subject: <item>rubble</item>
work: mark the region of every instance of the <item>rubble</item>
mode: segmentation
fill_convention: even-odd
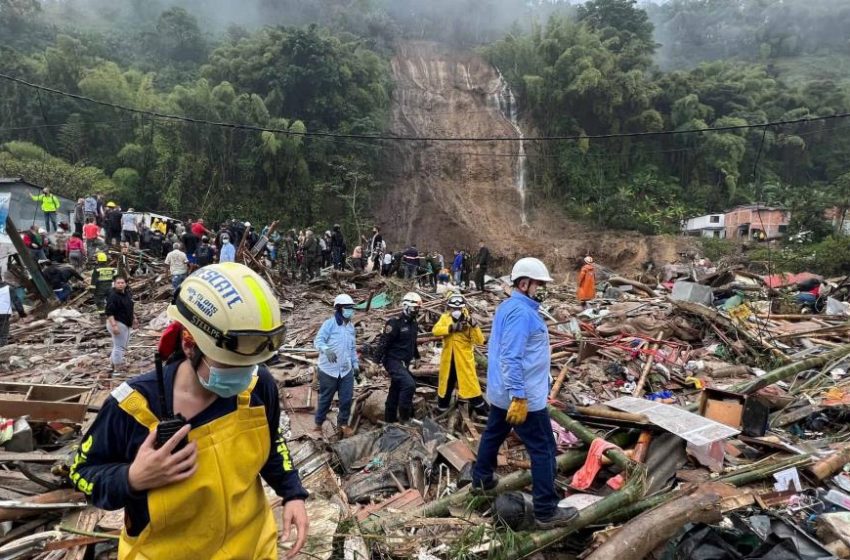
[[[312,531],[301,558],[369,557],[448,558],[482,556],[522,559],[540,550],[582,550],[589,559],[637,559],[667,553],[677,558],[724,539],[728,530],[770,552],[787,540],[784,558],[810,558],[807,550],[827,550],[838,557],[850,558],[850,434],[845,427],[850,405],[850,327],[843,295],[836,293],[829,314],[801,313],[779,277],[763,279],[740,268],[708,271],[691,267],[665,267],[665,281],[657,285],[608,274],[589,310],[581,308],[569,284],[551,285],[545,305],[552,355],[551,417],[559,448],[557,485],[581,513],[568,527],[542,532],[510,532],[494,520],[492,499],[471,496],[467,483],[485,421],[456,403],[443,415],[435,409],[440,343],[429,331],[443,310],[443,295],[424,292],[419,342],[423,365],[417,370],[416,420],[405,426],[385,425],[382,420],[388,379],[381,367],[368,361],[370,350],[409,284],[370,273],[329,273],[306,284],[291,284],[255,260],[254,264],[274,283],[289,330],[271,371],[280,388],[284,426],[294,462],[312,496],[308,503]],[[122,516],[86,506],[82,495],[68,489],[63,479],[80,438],[119,379],[107,376],[109,339],[87,291],[79,290],[61,309],[34,309],[35,319],[13,323],[9,346],[0,348],[0,417],[9,420],[13,434],[0,445],[0,558],[79,559],[95,554],[114,558]],[[310,432],[317,397],[316,360],[312,340],[338,292],[348,292],[360,306],[354,320],[363,356],[363,378],[357,385],[350,424],[356,435],[341,441],[333,428],[334,410],[321,438]],[[143,327],[133,336],[127,357],[131,376],[152,369],[154,346],[165,325],[170,288],[159,264],[133,252],[121,256],[138,271],[130,282]],[[500,454],[497,493],[524,491],[530,485],[529,458],[519,441],[509,437]],[[471,310],[487,337],[495,309],[509,291],[496,279],[483,291],[466,293]],[[605,442],[591,478],[577,491],[571,477],[588,461],[588,448]],[[486,346],[475,349],[479,378],[486,384]]]

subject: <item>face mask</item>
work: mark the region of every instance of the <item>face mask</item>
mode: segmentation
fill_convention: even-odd
[[[352,308],[344,308],[342,311],[342,315],[344,319],[349,320],[354,316],[355,310]]]
[[[205,381],[204,379],[198,376],[200,382],[203,387],[221,397],[228,398],[239,394],[247,389],[251,382],[252,378],[257,372],[258,366],[256,365],[223,368],[212,366],[204,359],[209,369],[209,379]]]
[[[451,313],[452,318],[455,320],[459,320],[462,316],[462,314],[463,314],[461,310],[453,310]]]

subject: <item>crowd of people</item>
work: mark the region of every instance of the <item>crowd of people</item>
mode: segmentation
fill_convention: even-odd
[[[437,252],[421,251],[414,245],[391,253],[377,225],[350,253],[339,224],[319,235],[310,229],[279,232],[271,225],[256,231],[249,222],[231,220],[211,229],[201,219],[182,222],[164,219],[143,220],[140,214],[98,197],[80,198],[71,235],[66,224],[49,222],[53,232],[35,226],[23,233],[23,241],[60,300],[68,299],[70,280],[86,282],[113,342],[110,360],[114,372],[121,372],[131,331],[139,326],[126,269],[117,258],[132,247],[163,261],[169,270],[174,296],[167,314],[172,321],[156,348],[166,365],[128,381],[111,394],[82,443],[70,473],[72,483],[103,509],[124,508],[129,522],[120,536],[119,555],[156,556],[186,534],[211,535],[204,527],[220,517],[229,540],[256,557],[272,557],[278,539],[260,481],[260,477],[284,499],[284,526],[299,529],[295,553],[306,540],[309,524],[303,502],[307,496],[279,430],[280,401],[275,382],[264,365],[282,344],[283,324],[275,294],[262,276],[234,260],[256,260],[294,280],[312,280],[325,268],[379,271],[383,275],[397,275],[422,288],[446,286],[444,311],[430,332],[442,342],[435,409],[440,415],[456,402],[487,422],[472,471],[472,492],[485,495],[499,484],[495,471],[499,447],[513,430],[524,443],[530,455],[535,522],[540,530],[562,526],[576,519],[576,509],[558,506],[559,496],[555,486],[555,443],[547,410],[551,366],[548,330],[538,311],[551,278],[545,264],[534,258],[520,259],[511,270],[511,296],[497,308],[489,338],[486,399],[477,376],[474,349],[486,339],[461,289],[482,289],[493,260],[483,240],[475,254],[456,248],[450,262]],[[315,335],[319,394],[315,415],[315,433],[321,437],[335,399],[338,403],[336,427],[341,438],[353,434],[349,421],[364,357],[382,366],[390,381],[383,414],[386,423],[408,423],[415,418],[414,400],[422,297],[412,290],[403,297],[401,313],[388,319],[381,335],[365,355],[357,340],[355,300],[344,292],[335,298],[333,311]],[[3,312],[25,314],[17,299],[19,284],[0,283],[0,345],[3,340]],[[580,274],[578,296],[583,303],[595,298],[595,268],[589,256]],[[185,541],[192,557],[213,557],[220,544],[212,535]],[[184,423],[160,437],[158,426],[161,418]],[[227,432],[250,438],[254,445],[239,445],[236,438],[218,438],[214,434]],[[175,517],[169,512],[182,507],[197,513]],[[9,262],[11,275],[21,274],[20,262]],[[237,505],[244,516],[220,516]],[[138,500],[142,494],[163,499]]]

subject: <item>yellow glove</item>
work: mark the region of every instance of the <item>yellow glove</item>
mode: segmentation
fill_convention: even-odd
[[[510,424],[516,426],[524,423],[526,420],[528,412],[528,406],[527,399],[522,398],[513,398],[506,416],[506,421]]]

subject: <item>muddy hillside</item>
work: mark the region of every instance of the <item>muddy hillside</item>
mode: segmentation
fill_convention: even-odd
[[[525,253],[543,255],[563,273],[588,252],[605,264],[623,271],[638,270],[645,261],[669,262],[681,247],[678,239],[596,231],[569,219],[527,193],[522,121],[518,120],[518,103],[497,69],[474,53],[457,51],[429,42],[408,42],[400,45],[391,63],[396,83],[393,99],[391,132],[395,135],[429,137],[487,137],[516,138],[511,142],[397,142],[387,152],[388,192],[378,213],[386,228],[387,237],[394,247],[414,243],[421,249],[447,251],[457,246],[475,248],[479,239],[484,239],[494,252],[506,260]]]

